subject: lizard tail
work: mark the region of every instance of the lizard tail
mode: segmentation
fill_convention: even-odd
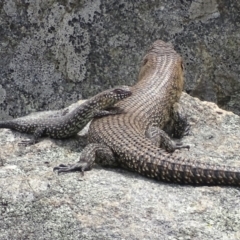
[[[223,185],[240,186],[240,167],[232,167],[223,165],[211,164],[198,161],[185,159],[181,157],[174,156],[168,153],[164,150],[153,145],[152,145],[151,141],[145,138],[139,138],[140,141],[137,140],[137,135],[129,143],[130,148],[125,147],[119,151],[119,161],[123,167],[130,169],[139,173],[144,176],[167,182],[179,183],[179,184],[202,185]],[[137,151],[137,149],[141,149],[141,151]]]
[[[28,129],[28,127],[26,123],[22,121],[21,123],[14,120],[10,120],[8,121],[0,121],[0,128],[5,128],[19,131],[20,132],[26,132]]]
[[[0,128],[10,128],[11,126],[10,122],[0,121]]]
[[[116,154],[118,162],[123,167],[139,173],[144,176],[167,182],[171,182],[183,184],[200,185],[225,185],[240,186],[240,167],[233,167],[222,165],[211,164],[207,163],[175,156],[156,146],[146,137],[144,131],[140,131],[141,127],[131,121],[129,121],[127,117],[120,119],[115,116],[109,116],[100,121],[94,120],[90,126],[89,133],[89,141],[93,143],[101,143],[107,146]],[[125,123],[126,121],[131,123],[128,125]],[[110,125],[112,121],[114,124]]]

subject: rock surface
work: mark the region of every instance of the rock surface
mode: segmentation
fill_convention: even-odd
[[[201,187],[183,186],[158,182],[121,169],[106,169],[99,167],[85,173],[84,178],[78,173],[56,175],[51,168],[61,163],[71,163],[78,160],[81,150],[78,139],[60,140],[44,139],[37,144],[25,148],[19,147],[16,143],[29,136],[4,129],[0,129],[0,152],[2,166],[0,168],[0,239],[126,239],[199,240],[219,239],[234,240],[240,239],[240,213],[239,188],[214,186],[210,187],[205,186]],[[180,101],[187,113],[191,127],[189,136],[184,137],[183,142],[191,145],[190,151],[185,149],[173,153],[184,157],[233,166],[240,166],[240,117],[230,112],[225,111],[219,108],[213,103],[203,102],[184,93]],[[56,113],[41,113],[42,116],[57,114]]]
[[[139,64],[146,50],[152,42],[158,39],[172,42],[176,49],[182,56],[185,62],[186,72],[186,84],[185,88],[187,92],[204,100],[212,101],[227,109],[240,113],[239,101],[240,97],[240,53],[239,49],[240,41],[240,1],[232,0],[211,0],[151,1],[139,0],[135,1],[117,0],[104,1],[100,0],[74,0],[58,1],[26,0],[22,1],[14,0],[1,0],[0,5],[0,119],[22,116],[34,111],[54,109],[60,109],[79,99],[92,96],[101,90],[117,85],[124,84],[131,85],[136,79]]]

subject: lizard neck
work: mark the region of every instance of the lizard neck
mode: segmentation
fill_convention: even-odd
[[[122,108],[131,115],[131,119],[135,118],[134,123],[142,122],[145,129],[150,125],[155,124],[161,126],[167,122],[171,111],[171,108],[174,103],[179,101],[183,86],[183,79],[182,60],[178,54],[160,55],[151,52],[144,57],[137,84],[136,83],[132,88],[133,95],[117,104],[118,107]]]

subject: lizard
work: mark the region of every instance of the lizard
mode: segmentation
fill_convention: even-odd
[[[187,119],[179,102],[184,83],[183,70],[183,61],[179,54],[175,51],[171,43],[167,43],[158,39],[151,46],[143,59],[139,74],[137,83],[131,87],[132,95],[128,98],[116,104],[116,105],[124,110],[124,114],[114,115],[99,119],[95,119],[91,122],[89,130],[89,143],[83,150],[77,163],[65,165],[61,164],[53,169],[59,173],[64,172],[79,171],[83,172],[91,169],[95,161],[104,166],[119,166],[137,172],[142,175],[154,179],[171,183],[198,185],[225,185],[240,186],[240,168],[206,163],[197,160],[184,158],[171,153],[177,148],[188,147],[186,146],[179,146],[172,141],[169,135],[180,138],[188,132],[189,126]]]
[[[47,136],[58,139],[67,138],[72,136],[76,134],[85,127],[88,122],[94,118],[101,117],[114,114],[119,114],[122,110],[114,106],[114,104],[123,99],[130,96],[131,94],[130,88],[127,86],[120,86],[114,88],[103,91],[92,97],[77,107],[72,111],[68,113],[64,112],[62,116],[44,118],[36,119],[25,119],[17,118],[12,120],[0,121],[0,128],[7,128],[21,132],[25,133],[29,133],[33,134],[33,139],[23,141],[19,144],[33,144],[37,142],[39,138],[43,136]]]

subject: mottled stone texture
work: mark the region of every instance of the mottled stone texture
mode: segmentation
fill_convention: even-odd
[[[122,84],[131,84],[136,80],[140,61],[147,48],[154,40],[159,39],[172,42],[177,50],[184,58],[186,70],[186,83],[185,88],[187,92],[202,99],[217,102],[221,107],[240,113],[239,101],[240,97],[240,53],[239,49],[240,41],[240,1],[232,0],[197,0],[193,1],[183,0],[176,1],[172,0],[152,0],[148,1],[142,0],[131,1],[123,0],[80,0],[1,0],[0,6],[0,119],[21,116],[37,110],[52,109],[58,109],[84,97],[85,98],[111,86]]]
[[[46,240],[61,239],[124,240],[143,240],[236,240],[240,239],[240,202],[239,188],[214,186],[210,187],[203,186],[197,187],[163,183],[139,176],[135,173],[117,169],[110,169],[95,167],[90,171],[86,172],[83,179],[80,173],[72,173],[59,176],[52,172],[52,168],[62,163],[66,164],[75,162],[79,159],[81,148],[78,139],[58,140],[43,139],[35,145],[26,147],[18,146],[18,142],[29,137],[6,129],[0,129],[0,187],[0,240],[31,239]],[[220,109],[213,103],[203,102],[184,93],[181,102],[186,112],[191,126],[189,135],[183,138],[183,142],[191,146],[189,150],[183,149],[174,153],[183,157],[212,163],[225,164],[232,166],[240,166],[240,117],[232,113]],[[42,117],[57,113],[40,113]]]
[[[240,83],[240,0],[161,0],[155,1],[137,0],[133,1],[121,0],[0,0],[0,117],[5,119],[44,109],[58,109],[78,100],[95,94],[101,90],[120,84],[133,84],[136,80],[140,62],[145,51],[154,40],[159,39],[172,42],[177,50],[184,58],[186,71],[186,91],[203,99],[217,102],[222,107],[240,113],[239,101]],[[78,160],[80,153],[82,140],[78,138],[61,141],[45,139],[36,145],[25,147],[18,146],[18,142],[27,136],[3,128],[0,132],[0,239],[124,239],[199,240],[220,239],[233,240],[240,239],[240,211],[239,188],[227,187],[202,187],[182,186],[157,182],[123,170],[96,168],[86,174],[82,181],[79,173],[58,176],[52,172],[52,168],[62,163],[71,163]],[[183,93],[181,101],[187,113],[191,127],[189,136],[184,138],[184,143],[191,145],[190,151],[183,149],[174,153],[184,157],[233,166],[239,166],[240,145],[240,117],[220,109],[214,103],[202,102]],[[56,112],[41,113],[41,116],[50,116]]]

